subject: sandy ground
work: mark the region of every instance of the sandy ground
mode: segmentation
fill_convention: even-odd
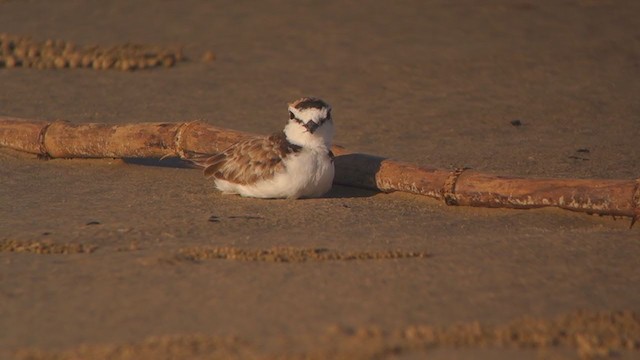
[[[338,186],[324,199],[292,201],[246,199],[218,194],[198,171],[171,166],[161,167],[117,160],[43,160],[4,149],[0,153],[0,358],[259,358],[268,356],[331,358],[432,358],[452,359],[571,358],[594,355],[639,356],[640,337],[640,227],[629,230],[629,221],[547,209],[524,211],[448,207],[427,198],[400,193],[384,194]],[[438,167],[470,166],[478,170],[515,175],[591,178],[635,178],[640,176],[640,52],[639,1],[491,1],[485,2],[409,1],[395,2],[303,1],[221,2],[181,1],[0,1],[0,32],[102,45],[129,43],[182,45],[192,60],[172,68],[133,72],[77,70],[0,69],[0,114],[19,117],[114,123],[203,119],[216,125],[265,134],[281,129],[286,120],[286,103],[303,95],[321,96],[332,104],[338,129],[337,142],[350,149]],[[206,49],[216,52],[216,61],[207,65],[198,59]],[[244,250],[242,259],[211,254]],[[274,262],[280,256],[288,256],[289,262]]]

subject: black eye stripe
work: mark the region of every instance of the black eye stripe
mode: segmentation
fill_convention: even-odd
[[[289,115],[290,119],[295,121],[300,124],[304,126],[305,124],[305,122],[294,115],[293,112],[289,111]],[[331,120],[331,114],[329,110],[326,117],[319,120],[318,125],[322,125],[325,122]]]
[[[329,112],[326,117],[322,119],[319,121],[319,125],[320,125],[326,122],[327,121],[333,120],[331,119],[331,115],[330,112]]]

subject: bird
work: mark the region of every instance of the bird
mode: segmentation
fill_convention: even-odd
[[[335,131],[331,111],[331,106],[322,99],[313,97],[303,97],[287,105],[289,118],[284,129],[269,136],[252,136],[239,141],[221,152],[212,156],[191,160],[197,165],[203,168],[205,177],[213,179],[216,188],[225,194],[238,194],[243,197],[292,199],[321,197],[331,189],[335,172],[331,147]]]

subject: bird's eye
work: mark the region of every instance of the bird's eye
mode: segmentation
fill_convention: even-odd
[[[296,116],[292,113],[294,112],[289,111],[289,117],[290,119],[294,119],[295,117]]]

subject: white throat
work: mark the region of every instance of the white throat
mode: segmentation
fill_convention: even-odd
[[[321,148],[330,149],[331,147],[335,129],[331,120],[324,123],[313,133],[309,132],[307,128],[292,120],[289,120],[288,124],[285,126],[284,131],[288,141],[293,144],[308,148]]]

